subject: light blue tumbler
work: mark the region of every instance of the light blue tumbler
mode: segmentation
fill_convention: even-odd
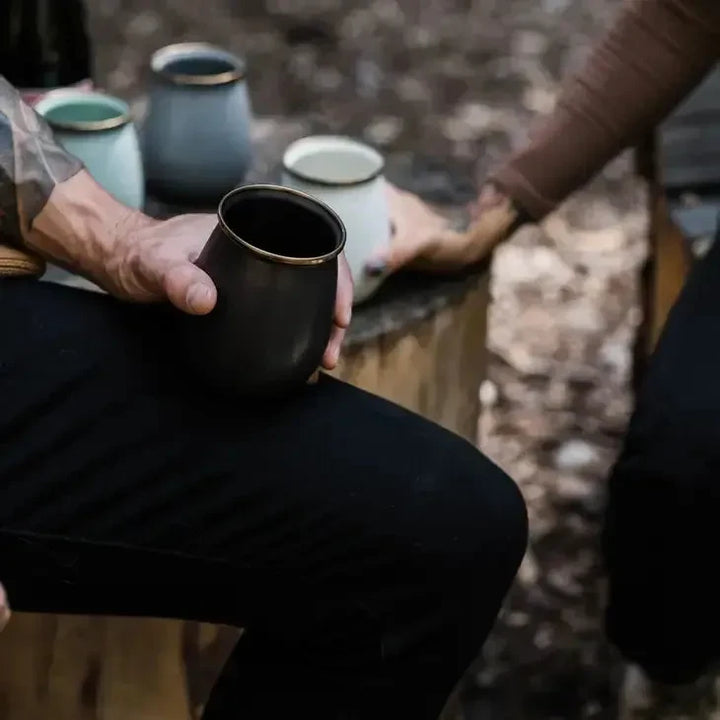
[[[127,103],[115,97],[96,92],[76,91],[63,89],[49,93],[33,108],[45,118],[53,130],[55,138],[67,151],[81,160],[92,177],[119,201],[131,208],[138,209],[143,208],[145,188],[143,167],[138,137]]]

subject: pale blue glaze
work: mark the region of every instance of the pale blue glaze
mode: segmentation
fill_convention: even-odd
[[[120,202],[134,209],[140,209],[144,206],[145,192],[144,174],[138,135],[131,120],[129,106],[120,99],[99,93],[65,90],[50,93],[35,106],[35,110],[46,118],[53,130],[55,138],[67,151],[81,160],[94,179]],[[118,123],[117,127],[103,128],[103,124]]]

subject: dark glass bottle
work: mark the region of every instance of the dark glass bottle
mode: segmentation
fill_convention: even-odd
[[[91,49],[87,31],[85,8],[81,0],[0,0],[0,73],[17,88],[21,90],[26,100],[32,103],[45,93],[53,89],[71,87],[92,87]]]

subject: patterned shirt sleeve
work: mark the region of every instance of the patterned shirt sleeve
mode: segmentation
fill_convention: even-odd
[[[22,244],[24,235],[29,231],[34,220],[45,205],[55,185],[69,179],[84,167],[80,161],[66,152],[55,142],[51,129],[43,119],[22,101],[17,90],[0,75],[0,241],[17,246]]]

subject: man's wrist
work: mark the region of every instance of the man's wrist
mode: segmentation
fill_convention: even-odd
[[[45,206],[35,219],[30,232],[25,239],[27,246],[48,260],[94,279],[101,274],[116,251],[117,243],[124,233],[122,228],[133,226],[136,217],[142,215],[121,204],[91,178],[88,172],[83,170],[67,180],[56,185]]]

